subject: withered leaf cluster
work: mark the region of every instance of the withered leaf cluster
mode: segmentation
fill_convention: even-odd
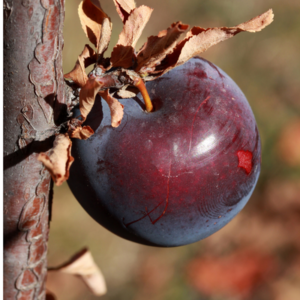
[[[78,11],[83,30],[95,48],[85,45],[83,51],[79,56],[72,71],[66,74],[65,78],[74,82],[80,90],[79,101],[80,105],[81,119],[74,123],[69,129],[68,135],[73,138],[86,139],[94,133],[89,126],[81,126],[92,108],[97,94],[101,95],[110,107],[111,113],[111,127],[117,127],[121,123],[123,115],[123,106],[110,92],[111,86],[119,89],[117,93],[120,98],[129,98],[135,95],[132,91],[127,90],[128,86],[133,85],[140,78],[143,82],[154,80],[174,68],[205,51],[210,47],[231,37],[241,32],[256,32],[261,30],[273,21],[273,13],[271,9],[264,13],[246,22],[233,27],[220,27],[212,28],[192,27],[189,31],[189,25],[178,22],[172,23],[168,29],[160,31],[156,36],[150,36],[139,51],[135,49],[136,44],[152,13],[153,9],[143,5],[136,8],[134,0],[113,0],[117,11],[123,23],[123,29],[113,50],[110,58],[104,58],[104,54],[108,47],[112,30],[111,20],[103,10],[98,0],[84,0],[80,3]],[[58,170],[67,170],[70,166],[70,156],[63,163],[60,157],[60,168],[54,167],[58,162],[52,162],[57,151],[62,151],[54,148],[51,155],[43,154],[39,157],[50,171],[55,182],[59,184],[68,178],[68,171],[63,172]],[[127,81],[117,85],[113,75],[117,73],[125,76]],[[85,68],[93,64],[97,73],[86,74]],[[186,34],[182,40],[182,34]],[[64,136],[64,142],[68,137]],[[59,144],[60,138],[55,147]],[[71,139],[69,143],[71,148]]]

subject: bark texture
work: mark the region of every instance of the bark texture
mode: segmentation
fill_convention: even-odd
[[[50,175],[37,160],[38,153],[46,151],[51,147],[53,139],[49,133],[58,122],[59,115],[65,108],[65,102],[62,67],[62,54],[63,42],[62,31],[64,16],[64,0],[4,0],[4,299],[9,300],[45,299],[45,283],[47,272],[47,248],[51,195],[52,187]]]

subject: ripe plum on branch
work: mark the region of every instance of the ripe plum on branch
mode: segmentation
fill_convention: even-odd
[[[86,44],[73,69],[65,76],[75,93],[79,94],[79,107],[73,111],[74,115],[67,122],[67,133],[59,135],[50,155],[41,154],[40,158],[51,173],[54,180],[59,184],[68,179],[70,170],[69,186],[77,199],[85,209],[95,220],[114,233],[126,239],[148,245],[163,246],[179,246],[203,239],[226,225],[245,205],[254,190],[260,171],[260,139],[252,111],[243,93],[229,76],[215,65],[197,56],[212,46],[241,32],[258,32],[273,21],[272,9],[246,22],[233,27],[206,28],[194,27],[188,31],[189,26],[180,22],[173,23],[170,27],[149,38],[139,51],[135,51],[135,45],[153,10],[146,6],[135,7],[134,1],[114,0],[118,13],[125,24],[110,58],[103,58],[110,39],[112,27],[110,19],[101,8],[89,0],[83,0],[79,7],[79,15],[83,29],[96,50]],[[85,68],[94,63],[94,70],[87,75]],[[56,159],[64,154],[64,161]],[[178,41],[183,32],[186,37]]]
[[[224,72],[204,59],[195,58],[157,79],[146,84],[155,110],[150,113],[145,112],[140,94],[135,98],[120,100],[124,106],[124,118],[117,130],[110,126],[111,119],[109,108],[104,100],[96,102],[85,123],[96,132],[86,141],[74,140],[72,154],[75,158],[68,183],[72,191],[81,204],[97,222],[120,236],[140,243],[163,246],[176,246],[191,243],[204,238],[217,231],[230,221],[245,205],[254,189],[260,170],[260,141],[253,114],[245,97],[238,87]]]

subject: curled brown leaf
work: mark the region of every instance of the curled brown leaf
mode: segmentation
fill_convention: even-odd
[[[115,5],[118,13],[124,24],[126,22],[129,16],[131,11],[136,8],[136,6],[134,0],[114,0]]]
[[[272,9],[269,9],[269,10],[262,14],[256,17],[255,17],[248,21],[240,24],[235,27],[237,27],[244,31],[252,32],[256,32],[260,31],[273,22],[274,16]]]
[[[111,66],[114,67],[129,68],[132,66],[134,57],[134,49],[132,46],[116,45],[113,49],[110,60],[111,62]]]
[[[107,290],[105,281],[104,277],[102,273],[96,264],[89,250],[85,248],[73,256],[69,261],[65,263],[60,267],[50,268],[49,271],[58,271],[60,272],[74,275],[79,276],[93,293],[95,295],[100,296],[105,294]]]
[[[82,88],[81,88],[79,96],[79,106],[81,114],[83,120],[81,121],[84,121],[91,110],[94,104],[96,96],[102,86],[102,82],[99,82],[98,78],[90,78]]]
[[[97,52],[101,55],[107,49],[111,34],[112,26],[109,18],[106,14],[101,8],[100,5],[96,5],[89,0],[83,0],[80,4],[78,10],[79,17],[84,31],[86,35],[89,39],[95,46],[97,48]]]
[[[84,127],[79,126],[70,132],[70,136],[71,138],[75,138],[83,140],[87,140],[88,138],[94,134],[94,133],[93,129],[89,126],[82,126]]]
[[[69,175],[69,170],[72,163],[74,159],[71,155],[71,151],[72,143],[67,134],[59,134],[55,139],[53,144],[53,148],[47,153],[39,153],[38,160],[42,162],[51,175],[53,180],[57,186],[61,185],[64,181],[68,179]]]
[[[64,78],[73,80],[79,87],[81,87],[85,85],[88,79],[87,74],[86,76],[85,68],[92,64],[96,62],[96,54],[94,50],[88,45],[85,45],[84,49],[80,55],[79,55],[77,60],[75,66],[72,71],[64,75]]]
[[[172,53],[168,54],[162,62],[156,67],[154,71],[150,70],[152,74],[144,80],[152,80],[164,74],[170,70],[184,63],[191,58],[200,54],[212,46],[227,39],[232,37],[237,34],[244,31],[253,32],[261,31],[265,27],[273,21],[273,12],[271,9],[266,12],[244,23],[242,23],[234,27],[205,28],[197,27],[193,27],[182,41],[177,44]]]
[[[153,10],[146,6],[141,6],[134,9],[130,14],[126,22],[123,27],[123,29],[119,37],[117,44],[114,48],[111,57],[111,62],[113,67],[118,67],[129,68],[132,64],[135,57],[134,52],[134,48],[145,26],[148,21]]]
[[[118,44],[117,42],[118,45],[131,46],[134,48],[142,32],[150,17],[153,10],[153,9],[148,7],[144,5],[134,9],[130,14],[127,20],[119,37]]]
[[[150,36],[147,41],[139,52],[137,56],[137,66],[134,71],[138,71],[143,68],[143,69],[152,68],[156,66],[168,53],[172,52],[173,48],[176,46],[176,42],[182,33],[187,30],[189,26],[180,22],[173,23],[167,30],[162,31],[156,36]],[[140,71],[143,72],[143,70]]]
[[[103,54],[107,49],[111,38],[112,28],[112,24],[109,18],[105,18],[103,21],[101,35],[100,41],[98,47],[97,53],[100,55],[104,55]]]
[[[244,31],[253,32],[261,31],[265,27],[270,24],[273,20],[273,14],[272,10],[269,10],[263,14],[252,19],[247,22],[238,25],[234,27],[210,28],[206,29],[198,27],[199,28],[193,28],[192,31],[188,33],[188,37],[192,36],[185,44],[182,49],[176,65],[176,66],[180,65],[184,63],[191,58],[198,55],[214,45],[227,39],[232,37],[237,34]],[[192,34],[194,30],[195,34]]]
[[[100,92],[101,97],[106,101],[110,109],[111,113],[111,126],[114,127],[118,127],[121,123],[121,121],[123,117],[124,111],[123,113],[124,106],[116,99],[109,94],[109,90],[104,90],[106,91]]]

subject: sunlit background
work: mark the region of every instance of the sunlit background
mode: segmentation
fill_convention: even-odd
[[[233,26],[273,8],[276,20],[259,34],[243,33],[208,50],[203,56],[220,67],[234,79],[248,98],[256,118],[262,141],[262,171],[257,188],[244,210],[224,228],[209,238],[191,245],[167,249],[142,246],[122,239],[112,234],[92,220],[76,201],[66,184],[54,190],[53,210],[49,241],[49,266],[59,265],[85,246],[89,247],[107,282],[108,292],[102,299],[107,300],[251,300],[300,300],[300,0],[188,0],[184,1],[168,0],[137,0],[137,5],[145,4],[155,9],[137,46],[138,49],[150,35],[155,35],[175,21],[206,27]],[[85,44],[89,42],[82,31],[77,12],[79,0],[66,0],[66,13],[64,35],[64,72],[70,72]],[[61,300],[85,300],[97,299],[78,278],[63,274],[49,272],[47,287]],[[101,5],[113,22],[113,34],[107,56],[116,43],[123,24],[116,12],[112,0],[102,0]]]

